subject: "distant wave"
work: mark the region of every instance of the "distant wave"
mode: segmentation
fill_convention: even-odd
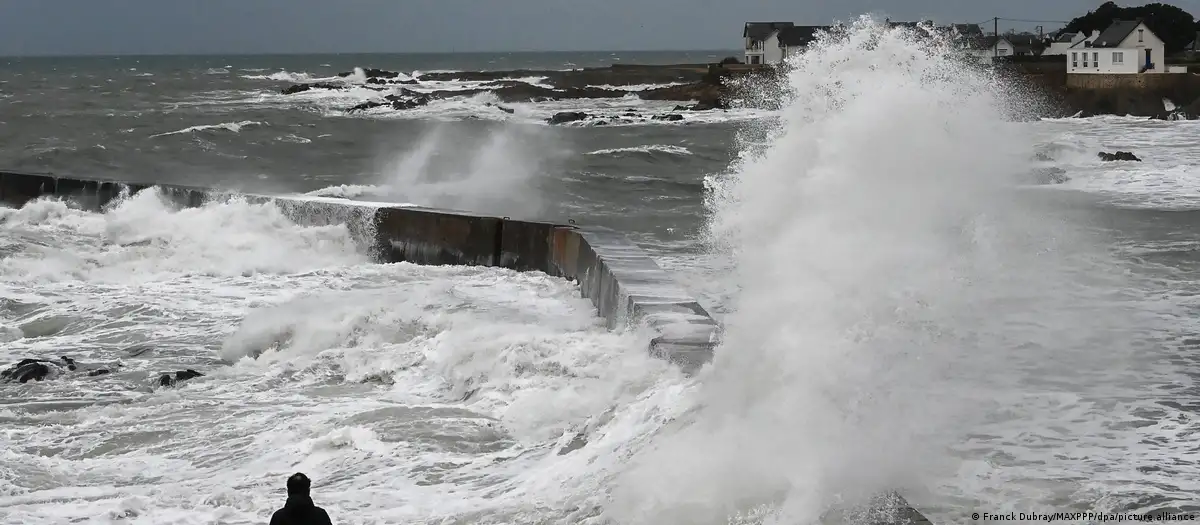
[[[183,134],[208,130],[215,130],[219,129],[237,133],[244,127],[255,125],[266,125],[262,122],[252,121],[242,121],[236,122],[207,125],[201,125],[193,126],[180,130],[152,135],[150,138],[179,134]]]
[[[304,194],[309,196],[351,198],[354,198],[381,192],[388,189],[385,187],[370,185],[344,184],[342,185],[331,186],[307,192]]]
[[[606,149],[598,150],[586,153],[586,155],[609,155],[631,153],[641,153],[645,154],[664,153],[675,155],[694,155],[691,151],[685,147],[670,145],[645,145],[633,147]]]
[[[642,91],[687,84],[680,82],[672,82],[674,83],[651,84],[619,85],[612,85],[608,84],[598,85],[589,85],[588,88],[594,88],[614,90],[633,91]]]
[[[310,74],[303,72],[295,73],[283,70],[277,72],[265,75],[261,74],[253,75],[241,75],[241,78],[251,80],[261,80],[282,81],[300,83],[309,82],[317,80],[327,80],[312,77]]]
[[[205,71],[205,74],[210,75],[215,75],[228,74],[229,70],[225,68],[210,68]]]

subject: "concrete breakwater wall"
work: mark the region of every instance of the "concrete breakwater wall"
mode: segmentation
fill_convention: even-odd
[[[690,373],[711,359],[719,338],[719,325],[689,293],[670,278],[644,251],[613,230],[486,216],[400,204],[297,195],[262,195],[174,185],[151,185],[0,171],[0,202],[17,207],[44,195],[71,199],[85,209],[100,210],[123,195],[152,189],[182,207],[195,207],[237,196],[256,203],[272,203],[286,216],[298,224],[313,226],[343,224],[361,247],[382,263],[406,261],[419,264],[496,266],[522,271],[537,271],[578,281],[582,295],[594,304],[610,329],[643,323],[657,334],[649,346],[652,355],[673,361]],[[871,523],[878,525],[929,525],[929,521],[896,492],[889,492],[871,503],[877,511]]]
[[[248,194],[194,187],[139,184],[60,177],[44,174],[0,172],[0,201],[17,207],[46,194],[68,198],[86,209],[99,210],[119,196],[153,188],[180,206],[193,207],[238,195],[257,203],[271,202],[293,221],[306,225],[345,224],[356,241],[379,263],[408,261],[416,264],[497,266],[522,271],[539,271],[579,282],[582,296],[591,300],[610,329],[639,324],[647,325],[656,334],[649,351],[678,364],[685,370],[692,371],[710,360],[719,337],[719,326],[702,306],[644,251],[613,230],[487,216],[415,206],[322,197]]]

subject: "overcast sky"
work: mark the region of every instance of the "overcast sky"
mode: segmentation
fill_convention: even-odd
[[[931,19],[940,22],[982,22],[993,17],[1046,20],[1067,20],[1099,5],[1102,0],[1008,0],[1000,3],[975,0],[391,0],[0,0],[0,55],[146,54],[487,51],[553,50],[627,50],[738,49],[744,21],[790,20],[799,24],[824,24],[868,12],[898,20]],[[1171,1],[1194,14],[1200,13],[1200,0]],[[1033,28],[1033,23],[1001,22],[1001,27]],[[1043,24],[1048,32],[1061,24]]]

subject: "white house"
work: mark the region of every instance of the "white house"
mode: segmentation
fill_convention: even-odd
[[[1017,38],[1024,35],[1004,35],[998,36],[989,35],[970,38],[965,40],[962,47],[963,53],[970,57],[975,57],[979,62],[990,63],[994,57],[999,57],[1015,55],[1033,54],[1033,49],[1029,43]],[[1019,41],[1014,43],[1014,39]]]
[[[744,28],[745,64],[762,64],[767,63],[765,41],[778,29],[795,26],[792,22],[746,22]],[[776,46],[774,53],[778,53],[778,47]]]
[[[830,30],[830,26],[797,26],[793,26],[777,29],[770,34],[764,42],[763,63],[776,64],[784,62],[787,58],[803,51],[816,37],[818,32]]]
[[[1073,47],[1083,47],[1083,42],[1092,43],[1100,35],[1100,31],[1092,31],[1090,35],[1085,35],[1082,33],[1059,33],[1048,48],[1043,51],[1042,55],[1067,55]]]
[[[1004,36],[1000,36],[988,35],[970,40],[965,50],[968,54],[976,57],[982,62],[990,62],[994,57],[1001,56],[1009,56],[1014,54],[1015,46],[1009,39]]]
[[[1165,45],[1140,19],[1132,21],[1116,21],[1103,31],[1092,42],[1082,41],[1070,48],[1067,60],[1067,72],[1077,74],[1118,74],[1163,73],[1168,71],[1165,65]]]

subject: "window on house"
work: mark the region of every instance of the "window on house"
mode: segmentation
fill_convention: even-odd
[[[1092,59],[1093,65],[1095,67],[1099,67],[1098,58],[1099,53],[1094,51]]]
[[[1078,67],[1078,53],[1076,52],[1071,52],[1072,67]]]
[[[1086,68],[1089,67],[1088,57],[1088,53],[1084,52],[1083,54],[1082,52],[1082,67]]]
[[[1112,52],[1112,60],[1113,64],[1123,64],[1123,52]]]
[[[1138,42],[1143,42],[1144,37],[1143,32],[1144,34],[1144,29],[1139,29],[1138,32]]]

